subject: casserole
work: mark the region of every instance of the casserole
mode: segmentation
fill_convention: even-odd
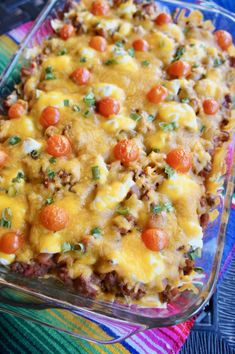
[[[141,324],[153,326],[159,325],[162,326],[171,324],[174,322],[167,322],[166,319],[169,320],[179,321],[184,319],[185,317],[179,314],[179,308],[175,307],[175,303],[173,301],[168,308],[163,310],[160,309],[156,310],[152,309],[142,309],[137,306],[131,306],[131,314],[132,320],[136,320]],[[208,261],[208,257],[207,250],[211,252],[213,244],[208,245],[207,249],[207,241],[211,239],[208,237],[203,251],[203,255],[200,264],[204,266],[208,272],[206,277],[197,285],[200,288],[199,295],[205,294],[206,290],[210,284],[210,281],[214,282],[211,278],[214,271],[214,277],[219,270],[213,269],[210,275],[210,265],[206,263],[203,264],[203,260]],[[196,300],[193,294],[184,293],[179,296],[175,302],[183,307],[180,310],[184,309],[187,312],[194,302]],[[127,306],[115,305],[115,309],[114,311],[110,308],[110,304],[106,303],[105,306],[105,313],[114,315],[115,311],[115,316],[128,318],[130,314]],[[67,294],[66,299],[73,303],[74,303],[76,297],[76,304],[82,306],[84,300],[77,296]],[[90,301],[86,307],[92,306],[92,311],[100,311],[100,307],[102,303],[98,301],[96,302]],[[215,225],[212,224],[208,232],[217,232],[216,226],[219,230],[221,226],[218,221],[221,218],[217,218]],[[16,276],[14,275],[3,271],[3,278],[8,281],[9,286],[12,279]],[[45,299],[44,296],[47,295],[52,285],[48,285],[48,291],[44,290],[42,292],[41,297]],[[63,296],[58,289],[57,299],[58,299],[57,305],[59,304],[59,300],[63,300]],[[231,182],[226,185],[227,195],[230,194]],[[19,283],[27,285],[28,280],[24,279],[19,279]],[[216,256],[219,257],[222,249],[216,251]],[[202,306],[198,298],[196,302],[198,307]],[[35,287],[42,281],[34,281]],[[153,319],[153,314],[156,313],[157,317]],[[143,322],[139,317],[144,317]],[[6,88],[6,82],[4,82],[4,88]],[[212,284],[211,284],[209,293],[212,289]],[[222,211],[222,206],[220,206],[220,211]],[[208,279],[208,285],[205,284]],[[223,214],[222,215],[222,223],[223,221]],[[44,280],[40,283],[43,284]],[[167,317],[171,314],[170,318]],[[93,316],[97,316],[97,314]],[[99,321],[101,321],[100,317]]]

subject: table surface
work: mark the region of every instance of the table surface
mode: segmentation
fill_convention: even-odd
[[[197,319],[193,329],[185,344],[179,354],[194,354],[198,353],[207,354],[212,354],[217,353],[226,354],[235,353],[235,309],[233,300],[235,296],[235,286],[230,285],[234,283],[235,277],[235,259],[234,259],[216,293],[206,308]],[[0,11],[1,15],[0,22],[0,34],[4,33],[23,23],[34,19],[41,10],[46,2],[46,0],[1,0],[0,5]],[[224,6],[231,11],[235,12],[235,0],[215,0],[220,6]]]

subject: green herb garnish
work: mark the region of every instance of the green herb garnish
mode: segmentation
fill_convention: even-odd
[[[56,77],[53,71],[53,68],[50,66],[48,66],[45,70],[45,80],[51,80],[56,79]]]
[[[200,132],[203,133],[204,133],[204,132],[206,128],[205,124],[204,126],[203,124],[200,129]]]
[[[72,245],[70,243],[66,242],[65,242],[62,244],[61,251],[64,253],[68,252],[72,250]]]
[[[85,57],[81,57],[80,60],[81,63],[83,63],[87,62],[87,58]]]
[[[150,63],[148,60],[145,60],[141,62],[142,66],[147,67],[151,64]]]
[[[194,271],[200,274],[202,274],[204,271],[205,270],[201,267],[194,267]]]
[[[100,171],[99,166],[93,166],[92,169],[92,176],[94,180],[99,180],[100,178]]]
[[[55,164],[56,162],[56,158],[55,157],[51,157],[49,160],[49,161],[51,164]]]
[[[128,54],[132,57],[134,57],[135,53],[135,52],[134,48],[129,48],[127,52],[128,52]]]
[[[151,122],[155,119],[154,115],[149,114],[147,118],[148,123],[149,122]]]
[[[224,64],[225,61],[219,58],[216,58],[214,61],[214,67],[219,67],[220,65]]]
[[[185,48],[183,47],[179,47],[176,52],[175,54],[172,62],[178,61],[184,54],[185,52]]]
[[[71,251],[76,251],[80,253],[85,253],[85,247],[83,243],[79,243],[75,245],[72,245],[68,242],[64,242],[61,249],[63,253],[65,253]]]
[[[25,176],[23,172],[21,171],[20,171],[16,174],[18,175],[14,178],[12,180],[13,183],[21,183],[19,182],[23,179],[24,181],[25,177]]]
[[[189,103],[190,101],[190,99],[186,97],[184,98],[182,98],[181,101],[183,103]]]
[[[137,122],[138,121],[142,119],[142,116],[139,114],[135,112],[133,112],[130,114],[130,118],[135,121]]]
[[[32,150],[30,154],[31,157],[36,160],[40,155],[40,152],[37,150]]]
[[[48,198],[47,198],[45,202],[45,205],[52,205],[50,204],[54,203],[54,201],[52,197]]]
[[[72,108],[73,111],[76,112],[80,112],[81,110],[79,106],[80,105],[73,105]]]
[[[191,260],[195,260],[196,258],[201,257],[201,248],[197,248],[193,250],[188,253],[188,255]]]
[[[115,46],[119,47],[117,48],[122,48],[124,44],[122,41],[117,41],[116,43],[115,41]]]
[[[201,65],[196,63],[192,65],[192,68],[195,69],[199,67]]]
[[[47,176],[51,179],[53,179],[55,176],[55,172],[51,170],[50,169],[47,173]]]
[[[104,64],[105,65],[111,65],[118,64],[117,60],[115,59],[109,59],[105,61]]]
[[[9,138],[8,143],[11,145],[15,145],[21,141],[21,138],[17,136],[13,136]]]
[[[167,203],[156,204],[158,205],[152,205],[150,209],[152,213],[157,214],[158,214],[164,211],[169,212],[173,211],[174,209],[171,203],[169,202],[165,202]]]
[[[172,177],[173,176],[175,172],[174,169],[167,164],[165,167],[164,171],[167,175],[167,177],[168,179]]]
[[[90,110],[86,110],[83,114],[83,115],[86,119],[90,114],[91,113]]]
[[[129,214],[129,209],[127,207],[123,207],[121,206],[115,211],[120,215],[125,215]]]
[[[91,236],[92,234],[95,238],[99,238],[101,235],[101,229],[98,227],[96,227],[91,230]]]
[[[168,123],[164,122],[160,122],[159,124],[160,128],[164,131],[172,131],[178,127],[176,122],[173,121],[173,122]]]
[[[93,93],[91,92],[87,94],[86,94],[83,99],[84,103],[89,107],[94,107],[96,102],[95,99],[95,97]]]
[[[0,226],[6,228],[11,228],[12,224],[12,212],[10,208],[4,208],[2,211],[2,216],[0,220]]]
[[[58,53],[58,55],[62,56],[66,54],[68,53],[66,52],[68,52],[66,48],[61,49]]]
[[[70,102],[69,99],[65,99],[63,102],[63,103],[65,107],[69,107],[70,106]]]

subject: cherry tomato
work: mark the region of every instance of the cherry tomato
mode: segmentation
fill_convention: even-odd
[[[91,9],[92,14],[96,16],[103,16],[107,14],[109,10],[109,8],[108,4],[104,1],[100,0],[97,0],[93,2]]]
[[[168,24],[172,21],[171,16],[166,13],[161,13],[156,17],[155,22],[155,24],[159,26],[161,26],[167,24]]]
[[[108,118],[109,116],[118,114],[120,110],[120,105],[118,101],[110,97],[105,97],[98,102],[98,112],[103,116]]]
[[[171,150],[167,155],[166,162],[173,168],[177,171],[183,173],[185,173],[189,171],[192,166],[192,157],[190,153],[186,151],[182,148],[178,148]]]
[[[0,168],[4,166],[6,163],[9,157],[8,154],[3,151],[0,150]]]
[[[65,136],[61,135],[54,135],[50,137],[49,137],[47,141],[47,144],[46,149],[47,153],[55,157],[67,156],[68,155],[71,153],[72,149],[69,141]]]
[[[10,119],[14,119],[19,118],[25,113],[25,109],[21,103],[15,103],[9,108],[8,112],[8,116]]]
[[[213,99],[207,99],[203,101],[203,109],[205,114],[209,115],[213,115],[217,113],[219,109],[219,107],[220,107],[218,102]]]
[[[137,39],[133,42],[133,46],[136,51],[141,51],[143,52],[148,51],[149,47],[149,45],[147,41],[143,39],[139,38],[141,39]]]
[[[219,47],[223,50],[227,50],[232,44],[232,37],[230,33],[226,31],[222,30],[219,30],[214,33],[215,37],[216,40]]]
[[[168,94],[168,93],[167,89],[164,86],[160,85],[156,85],[158,86],[154,86],[147,94],[147,98],[151,103],[155,103],[157,104],[163,101],[164,101]]]
[[[11,231],[4,234],[3,235],[0,239],[0,251],[7,254],[15,254],[18,249],[23,245],[24,239],[23,235],[19,233]]]
[[[59,122],[60,118],[60,111],[58,108],[51,106],[47,106],[42,112],[39,120],[41,125],[46,128],[50,126],[54,126],[55,125]]]
[[[169,241],[167,233],[161,229],[157,228],[149,228],[151,229],[146,229],[141,235],[142,240],[144,243],[146,247],[152,251],[158,252],[162,250],[168,246],[168,243]]]
[[[77,68],[71,75],[72,80],[78,85],[84,85],[88,83],[90,79],[90,71],[85,68]]]
[[[92,37],[89,44],[91,45],[89,46],[96,50],[100,52],[105,52],[107,48],[107,43],[106,39],[101,36],[96,36]]]
[[[61,38],[65,40],[66,40],[71,37],[75,34],[75,29],[72,24],[64,24],[62,28],[61,28],[59,33]]]
[[[170,76],[179,78],[180,77],[186,77],[190,75],[191,73],[191,65],[188,63],[184,61],[179,60],[174,62],[169,65],[167,71]]]
[[[125,139],[120,141],[114,146],[114,148],[113,152],[116,159],[121,161],[124,165],[128,165],[129,163],[138,159],[139,155],[139,151],[138,147],[134,141]]]
[[[39,217],[41,222],[44,227],[52,231],[58,231],[64,229],[68,224],[69,220],[69,216],[66,210],[53,204],[52,204],[45,206],[41,211]]]

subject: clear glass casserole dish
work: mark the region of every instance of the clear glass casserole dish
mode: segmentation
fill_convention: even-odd
[[[217,207],[219,215],[214,222],[210,223],[205,232],[202,256],[195,264],[205,269],[205,277],[194,283],[198,290],[198,294],[186,291],[174,298],[167,308],[156,309],[140,307],[136,305],[124,305],[87,299],[68,290],[61,284],[51,279],[33,279],[25,278],[0,266],[0,310],[59,330],[77,337],[104,344],[118,342],[138,332],[148,328],[171,326],[186,320],[196,314],[204,307],[214,290],[218,278],[224,243],[231,199],[234,185],[235,171],[234,141],[228,146],[227,173],[224,178],[224,183],[220,196],[221,202]],[[20,69],[26,60],[23,54],[25,49],[38,44],[51,33],[50,19],[56,17],[65,3],[60,0],[50,0],[32,28],[30,32],[18,49],[11,62],[2,75],[0,85],[0,110],[4,109],[3,102],[5,97],[9,95],[18,79]],[[199,10],[204,14],[205,18],[211,20],[216,28],[228,30],[232,34],[235,30],[235,18],[228,12],[219,7],[210,1],[190,1],[186,2],[161,0],[156,3],[165,11],[172,12],[179,8],[178,17],[182,10],[186,9],[186,14],[193,10]]]

